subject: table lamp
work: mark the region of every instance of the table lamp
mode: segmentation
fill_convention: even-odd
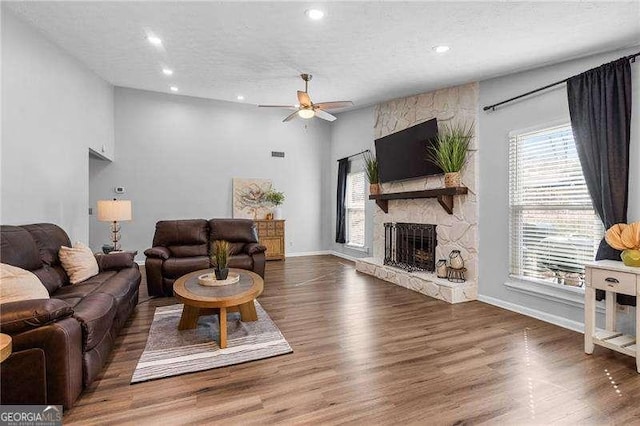
[[[97,203],[97,217],[99,221],[108,222],[112,222],[111,227],[111,237],[113,244],[113,251],[117,251],[120,250],[119,239],[120,241],[120,228],[119,221],[128,221],[132,220],[132,215],[131,200],[120,200],[114,199],[112,200],[99,200]]]

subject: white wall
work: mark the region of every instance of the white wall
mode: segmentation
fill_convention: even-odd
[[[117,161],[110,163],[92,160],[90,178],[91,205],[95,207],[97,200],[114,197],[114,186],[125,186],[127,193],[117,198],[132,199],[133,221],[122,224],[122,248],[138,250],[141,260],[143,250],[151,245],[156,221],[166,219],[232,217],[232,177],[272,179],[275,188],[285,193],[286,199],[283,208],[286,224],[287,254],[319,251],[323,249],[322,234],[322,172],[324,153],[330,149],[330,126],[320,120],[281,122],[287,111],[259,109],[255,106],[121,88],[115,88],[115,118]],[[97,248],[109,241],[108,224],[97,222],[94,215],[91,220],[91,246]],[[285,151],[285,158],[271,158],[271,151]]]
[[[324,224],[323,228],[324,244],[327,249],[353,257],[362,257],[371,256],[373,244],[373,221],[375,202],[367,200],[365,206],[365,245],[369,251],[356,250],[345,245],[335,242],[336,202],[337,175],[338,165],[337,160],[368,149],[374,152],[374,106],[339,114],[338,119],[331,124],[331,148],[326,160],[327,161],[325,177],[325,196],[328,202],[324,203],[325,208],[323,212]],[[368,185],[366,185],[366,196],[368,199]]]
[[[564,85],[554,89],[505,106],[493,112],[481,112],[479,123],[479,133],[483,148],[480,154],[480,184],[482,197],[479,228],[480,240],[480,273],[479,292],[482,298],[520,309],[524,308],[533,310],[578,324],[583,323],[583,309],[580,303],[562,303],[556,296],[544,297],[506,287],[505,282],[509,281],[508,206],[508,133],[512,130],[524,129],[559,120],[569,121],[569,116],[566,89]],[[582,72],[626,55],[637,52],[637,48],[604,54],[480,82],[480,105],[485,106]],[[640,63],[632,64],[634,92],[633,105],[634,110],[630,159],[630,178],[629,221],[640,219]],[[567,293],[562,295],[570,299],[581,299],[582,295]]]
[[[1,195],[0,222],[4,224],[24,224],[38,222],[53,222],[65,229],[73,240],[88,241],[88,147],[106,147],[108,157],[113,155],[113,88],[61,49],[3,7],[1,35],[2,51],[2,88]]]

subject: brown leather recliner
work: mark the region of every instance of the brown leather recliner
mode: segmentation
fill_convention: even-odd
[[[85,386],[89,386],[101,371],[113,347],[116,337],[137,304],[141,273],[131,254],[123,253],[97,257],[100,273],[83,282],[71,285],[57,255],[61,245],[70,246],[70,240],[65,231],[53,224],[36,224],[21,226],[0,226],[0,261],[33,272],[49,291],[50,298],[0,304],[0,331],[12,336],[13,354],[0,365],[2,376],[0,398],[1,404],[59,404],[69,409]]]
[[[153,243],[153,247],[144,251],[147,258],[145,263],[147,284],[149,295],[160,296],[173,296],[173,283],[180,277],[188,273],[211,267],[209,252],[214,240],[227,240],[230,244],[229,267],[250,270],[264,277],[266,248],[258,243],[257,233],[255,224],[252,220],[244,219],[212,219],[208,221],[201,219],[173,220],[157,222]]]

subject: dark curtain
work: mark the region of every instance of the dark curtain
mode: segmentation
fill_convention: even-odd
[[[349,169],[349,160],[347,157],[342,159],[338,160],[338,170],[337,193],[336,231],[336,237],[335,241],[338,243],[346,243],[346,215],[345,200],[347,177]]]
[[[630,133],[632,88],[630,63],[628,59],[622,58],[568,79],[567,90],[572,129],[585,180],[595,209],[606,229],[617,223],[626,223],[627,217]],[[597,251],[596,260],[608,259],[620,261],[620,252],[610,247],[603,238]],[[626,298],[627,303],[632,302],[629,296],[619,295],[619,302]]]

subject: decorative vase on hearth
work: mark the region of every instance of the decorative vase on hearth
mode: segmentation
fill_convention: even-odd
[[[452,250],[449,256],[449,259],[450,267],[454,269],[460,269],[464,268],[464,261],[459,250]]]
[[[447,260],[445,259],[440,259],[436,264],[436,269],[437,277],[440,278],[447,278]]]

